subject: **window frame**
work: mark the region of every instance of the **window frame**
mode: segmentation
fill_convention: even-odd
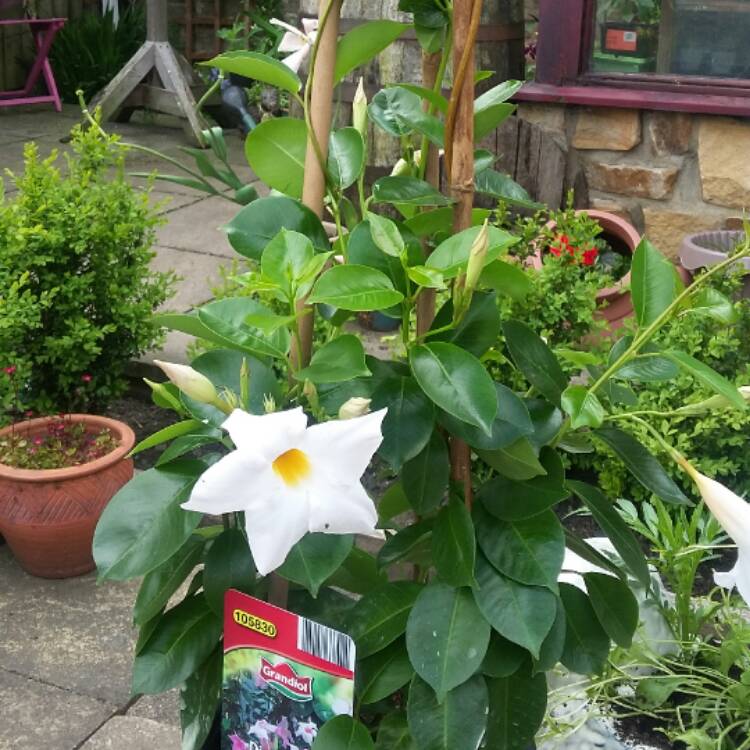
[[[537,59],[535,80],[524,85],[515,98],[522,101],[634,108],[743,116],[750,116],[750,80],[678,75],[587,72],[595,33],[595,0],[540,0]]]

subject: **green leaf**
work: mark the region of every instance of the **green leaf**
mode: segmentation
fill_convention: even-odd
[[[361,342],[356,335],[346,334],[337,337],[316,350],[308,367],[302,369],[294,374],[295,379],[302,381],[309,380],[315,384],[324,383],[335,383],[358,377],[366,377],[372,374],[365,364],[365,352]]]
[[[285,196],[268,196],[254,201],[241,209],[224,228],[233,249],[242,255],[256,261],[260,260],[265,247],[274,239],[281,229],[293,230],[308,237],[318,252],[330,251],[330,241],[318,216],[300,202]]]
[[[376,743],[376,750],[417,750],[416,745],[411,735],[405,713],[401,712],[395,712],[385,716],[381,721],[379,725]]]
[[[452,233],[453,221],[453,212],[451,208],[438,208],[421,212],[410,218],[405,222],[406,226],[420,238],[431,237],[439,233]],[[492,212],[487,209],[473,208],[471,216],[471,225],[480,226],[489,218]]]
[[[143,451],[189,433],[202,426],[200,421],[192,419],[188,419],[168,426],[154,433],[137,444],[131,451],[129,455],[132,456]]]
[[[279,575],[303,586],[315,597],[321,586],[339,567],[349,555],[354,544],[354,537],[350,535],[338,535],[319,533],[308,533],[291,550],[284,563],[278,570]]]
[[[491,635],[489,646],[481,667],[482,673],[490,677],[507,677],[516,673],[521,665],[530,656],[526,650],[493,631]]]
[[[415,378],[424,392],[437,406],[461,420],[481,428],[490,435],[493,421],[497,413],[498,405],[495,387],[484,366],[470,353],[452,344],[444,343],[434,343],[412,347],[409,354],[410,365]]]
[[[414,557],[424,556],[426,548],[432,534],[433,520],[427,519],[409,525],[388,538],[378,552],[377,559],[378,567],[383,568],[403,560],[414,561]]]
[[[421,678],[427,682],[442,700],[447,692],[467,681],[481,664],[487,649],[490,635],[490,626],[479,610],[469,590],[465,588],[456,589],[441,583],[432,583],[423,589],[416,601],[409,617],[406,630],[406,643],[410,661]]]
[[[592,572],[584,574],[585,585],[593,608],[600,623],[609,637],[622,648],[630,648],[634,634],[639,622],[639,608],[637,600],[628,586],[618,578],[603,573]]]
[[[329,304],[339,308],[355,311],[368,311],[386,309],[403,301],[403,295],[395,289],[390,279],[382,272],[366,266],[348,264],[335,266],[324,273],[315,284],[309,299],[310,304],[320,303]]]
[[[525,324],[517,320],[508,320],[503,323],[502,327],[508,349],[515,364],[526,378],[547,400],[560,407],[562,394],[568,384],[568,380],[554,354],[542,339],[530,328]]]
[[[365,148],[362,136],[355,127],[345,127],[333,132],[330,137],[328,159],[328,171],[335,184],[342,190],[352,185],[359,177],[365,165]]]
[[[493,87],[479,96],[474,103],[474,111],[479,112],[497,104],[505,102],[512,98],[522,87],[525,81],[522,81],[509,79]]]
[[[436,289],[444,289],[446,285],[442,273],[423,265],[410,266],[407,271],[410,280],[419,286]]]
[[[278,285],[288,298],[293,296],[297,283],[303,276],[308,265],[314,259],[315,251],[311,242],[307,237],[299,232],[282,228],[279,232],[268,244],[263,251],[261,261],[261,270],[263,277]]]
[[[493,289],[516,302],[522,302],[533,289],[533,283],[530,277],[521,267],[496,259],[485,267],[480,277],[480,285]]]
[[[145,575],[140,587],[133,610],[133,617],[135,625],[142,627],[160,613],[173,595],[201,561],[204,548],[204,541],[199,537],[193,536],[168,559]]]
[[[531,675],[522,671],[517,674],[504,678],[487,680],[489,699],[489,710],[487,730],[485,741],[486,747],[495,750],[527,750],[533,743],[534,738],[544,718],[547,704],[547,682],[544,674]]]
[[[452,235],[438,245],[428,258],[426,262],[426,267],[440,271],[445,279],[454,278],[464,271],[468,263],[471,248],[483,227],[474,226]],[[488,248],[485,265],[494,261],[503,250],[517,243],[518,239],[509,233],[490,226],[488,232]]]
[[[224,614],[224,597],[227,590],[235,589],[248,594],[252,593],[256,579],[256,569],[245,534],[239,528],[231,528],[223,531],[213,542],[206,556],[203,579],[204,596],[211,609],[222,618]]]
[[[440,51],[444,47],[447,30],[445,26],[437,28],[433,28],[426,26],[420,25],[415,22],[415,33],[418,41],[423,50],[429,54],[434,54]]]
[[[595,487],[578,481],[569,481],[568,486],[586,505],[595,520],[610,540],[630,572],[647,590],[652,582],[645,557],[636,538],[620,515],[609,500]]]
[[[337,45],[336,58],[334,73],[334,84],[339,83],[345,76],[356,68],[368,62],[389,46],[394,41],[408,28],[409,24],[386,20],[376,20],[363,23],[357,26],[340,38]]]
[[[242,50],[223,53],[201,64],[207,67],[215,67],[226,73],[234,73],[269,85],[291,93],[297,93],[301,88],[301,82],[298,75],[285,65],[271,56],[256,52]]]
[[[450,466],[448,452],[445,441],[439,432],[435,431],[426,445],[418,455],[404,464],[401,476],[402,487],[412,509],[419,514],[429,513],[440,505],[448,485]]]
[[[473,590],[475,599],[480,609],[493,628],[508,640],[528,650],[536,659],[539,655],[540,647],[553,625],[556,614],[556,597],[549,589],[521,584],[502,575],[491,565],[483,555],[478,555],[476,574],[479,588]]]
[[[200,429],[196,431],[196,434],[182,436],[174,440],[163,452],[157,460],[155,466],[160,467],[200,447],[215,443],[220,442],[223,436],[218,428],[202,425]]]
[[[400,482],[396,481],[389,487],[380,499],[378,506],[379,517],[382,525],[391,520],[396,516],[409,511],[411,508],[407,497]]]
[[[245,155],[248,163],[258,177],[272,188],[293,198],[301,198],[307,142],[307,126],[302,119],[287,117],[279,117],[265,120],[249,133],[245,141]]]
[[[631,267],[631,294],[636,317],[639,327],[643,328],[648,326],[656,320],[676,298],[681,284],[674,265],[657,250],[647,239],[643,239],[634,252]]]
[[[448,584],[459,587],[475,585],[474,573],[476,557],[476,542],[474,528],[470,514],[465,504],[454,497],[439,512],[435,522],[432,538],[432,556],[439,578]]]
[[[482,139],[494,130],[505,120],[512,115],[516,108],[514,105],[505,103],[497,103],[475,112],[474,119],[474,135],[475,143],[479,143]]]
[[[374,744],[366,727],[358,721],[347,715],[338,715],[327,721],[322,725],[313,743],[311,750],[374,750]]]
[[[554,668],[559,662],[563,652],[566,638],[566,621],[565,610],[563,606],[562,601],[558,598],[556,603],[557,607],[556,617],[552,627],[541,646],[540,651],[539,658],[533,661],[533,673],[535,674],[548,671]]]
[[[569,385],[563,393],[561,399],[562,410],[571,416],[571,428],[576,429],[586,426],[596,428],[601,426],[606,415],[604,408],[595,394],[590,392],[588,386],[578,385]]]
[[[222,632],[222,620],[208,606],[203,596],[197,595],[184,600],[163,616],[141,651],[135,658],[133,666],[133,693],[157,694],[178,686],[197,670],[217,646]]]
[[[747,409],[747,404],[737,387],[726,378],[704,363],[681,351],[672,350],[664,352],[665,356],[708,388],[726,398],[734,407],[743,411]]]
[[[448,101],[443,95],[429,88],[413,84],[402,83],[392,84],[415,94],[429,103],[438,111],[447,115],[448,107]]]
[[[404,633],[409,614],[423,586],[415,583],[403,581],[393,583],[389,583],[362,597],[349,614],[347,631],[356,642],[358,658],[363,659],[385,648]]]
[[[484,678],[480,675],[476,675],[451,691],[441,701],[427,683],[417,676],[413,680],[409,691],[407,711],[409,728],[419,750],[477,750],[487,724],[488,702],[487,688]]]
[[[473,508],[478,543],[485,556],[500,573],[520,583],[545,587],[557,594],[557,580],[561,570],[565,552],[565,543],[563,529],[554,513],[549,510],[527,519],[514,521],[501,521],[488,513],[480,503]]]
[[[653,455],[631,435],[615,427],[603,427],[594,431],[593,435],[606,443],[623,462],[634,477],[648,490],[652,492],[665,502],[676,504],[691,504],[688,499]]]
[[[378,569],[376,560],[373,556],[358,547],[354,546],[347,557],[337,571],[326,581],[327,585],[343,589],[349,592],[362,595],[368,593],[384,584],[388,578]]]
[[[734,304],[730,299],[713,287],[704,287],[699,290],[698,294],[694,295],[690,298],[690,307],[688,313],[711,318],[719,322],[728,325],[732,325],[738,322],[739,316]]]
[[[414,671],[404,644],[402,640],[398,640],[385,649],[361,661],[357,667],[357,682],[362,704],[367,705],[385,699],[411,681]]]
[[[560,662],[572,672],[585,675],[599,673],[604,666],[610,649],[610,641],[598,620],[589,598],[585,593],[573,585],[560,583],[560,595],[565,609],[566,621],[566,635],[565,644]]]
[[[387,176],[379,179],[374,183],[372,191],[375,202],[381,203],[404,204],[412,206],[441,206],[450,205],[453,201],[443,195],[435,188],[428,183],[413,177],[403,176]]]
[[[527,438],[522,437],[511,444],[492,451],[476,450],[480,458],[505,477],[517,481],[525,481],[544,474],[546,470],[537,457],[537,451]]]
[[[220,691],[222,682],[223,652],[220,645],[193,674],[188,677],[180,691],[180,718],[182,734],[182,750],[202,750],[212,726],[220,699]]]
[[[164,563],[186,542],[201,519],[201,514],[182,511],[180,504],[186,501],[195,482],[207,467],[203,462],[192,460],[180,460],[158,469],[151,469],[137,475],[116,494],[105,508],[96,528],[93,543],[93,554],[98,568],[99,580],[125,580],[144,575]]]
[[[655,353],[645,353],[635,357],[622,366],[613,374],[614,378],[644,382],[655,382],[674,379],[679,373],[679,368],[671,361],[665,357]]]
[[[474,292],[469,308],[463,315],[458,325],[447,330],[430,336],[431,341],[443,341],[454,344],[476,356],[480,357],[496,344],[500,331],[500,314],[495,293]],[[450,324],[453,318],[453,302],[449,300],[439,310],[431,327],[431,331],[435,331],[439,328]]]
[[[368,111],[370,118],[384,131],[396,137],[405,137],[416,130],[426,136],[431,142],[439,147],[444,146],[444,125],[440,120],[424,111],[419,96],[402,87],[387,87],[376,94],[369,106]]]
[[[400,258],[405,249],[405,244],[397,225],[391,220],[368,211],[367,218],[369,223],[370,233],[375,245],[384,253],[393,257]]]
[[[475,187],[476,191],[510,204],[533,210],[539,210],[544,208],[543,204],[533,201],[526,190],[508,175],[492,169],[484,169],[476,174],[475,181]]]
[[[589,562],[596,566],[609,571],[624,582],[627,582],[627,573],[608,557],[604,555],[585,541],[566,529],[565,532],[567,548]]]

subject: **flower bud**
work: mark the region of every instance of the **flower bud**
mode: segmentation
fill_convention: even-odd
[[[264,394],[263,399],[264,414],[274,413],[276,411],[277,407],[274,397],[268,394]]]
[[[217,401],[218,395],[214,386],[208,378],[189,366],[153,360],[154,362],[177,388],[191,398],[202,403],[213,404]]]
[[[353,125],[358,131],[364,140],[366,141],[368,129],[367,121],[368,117],[367,113],[368,103],[363,84],[363,78],[360,77],[353,101],[353,108],[352,113]]]
[[[694,404],[689,404],[674,411],[674,413],[683,416],[698,416],[713,411],[722,409],[737,408],[734,403],[730,402],[725,396],[718,394]],[[746,402],[750,402],[750,386],[741,386],[737,389]]]
[[[472,293],[476,287],[484,267],[489,245],[489,230],[488,223],[486,220],[471,247],[467,268],[465,282],[464,286],[467,293]]]
[[[340,408],[338,414],[339,419],[344,420],[360,417],[370,412],[370,408],[371,399],[360,397],[350,397]]]

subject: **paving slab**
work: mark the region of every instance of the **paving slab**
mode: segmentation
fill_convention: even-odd
[[[165,304],[162,309],[166,311],[176,311],[185,312],[207,301],[212,298],[212,290],[221,280],[219,267],[228,262],[219,256],[200,253],[195,251],[176,249],[159,245],[153,248],[157,256],[151,261],[151,267],[158,271],[174,271],[180,279],[176,286],[176,293]]]
[[[165,725],[147,718],[131,716],[115,716],[105,724],[87,741],[81,746],[81,750],[180,750],[181,745],[179,730],[174,727]]]
[[[181,364],[189,364],[188,347],[196,340],[193,336],[177,331],[168,331],[164,344],[158,349],[145,353],[136,363],[132,363],[131,368],[134,375],[153,379],[153,373],[149,372],[141,373],[138,369],[138,363],[151,363],[155,360],[159,360],[169,362]]]
[[[136,633],[132,625],[131,612],[139,582],[96,584],[94,574],[63,580],[40,579],[26,574],[14,560],[7,545],[0,547],[0,634],[0,668],[38,680],[48,684],[120,706],[125,705],[131,696],[131,674],[132,656]]]
[[[0,750],[24,750],[33,748],[55,750],[71,750],[75,748],[113,714],[117,707],[89,696],[84,696],[0,669]]]
[[[158,695],[143,695],[127,710],[127,716],[140,717],[156,721],[162,724],[179,728],[180,724],[179,716],[180,706],[179,690],[175,689]]]
[[[181,208],[192,205],[206,198],[194,192],[192,194],[186,193],[178,193],[161,190],[153,189],[149,196],[149,201],[152,206],[157,207],[160,214],[167,215]]]

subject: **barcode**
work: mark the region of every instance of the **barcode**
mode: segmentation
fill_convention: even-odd
[[[335,630],[299,616],[297,646],[300,650],[353,672],[355,665],[355,649],[353,640],[348,636]]]

